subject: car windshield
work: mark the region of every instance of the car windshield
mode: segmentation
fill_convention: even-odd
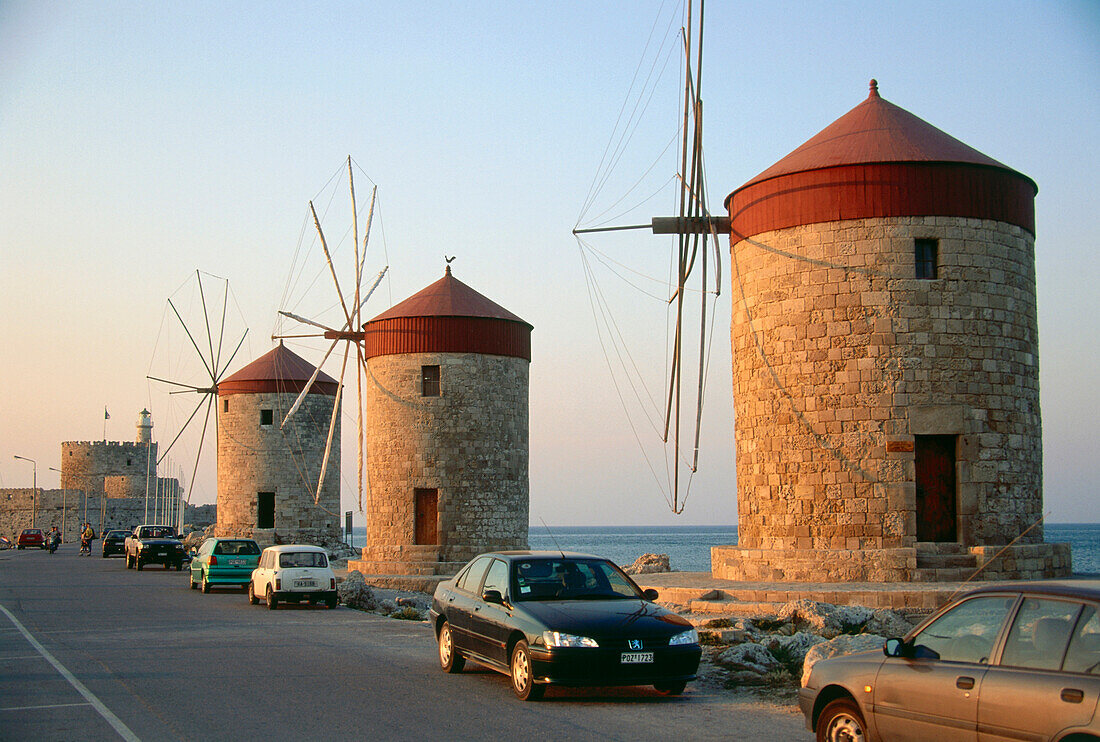
[[[139,529],[139,538],[175,538],[175,533],[173,528],[169,527],[147,527]]]
[[[512,593],[517,601],[554,600],[577,600],[632,599],[642,597],[637,589],[625,575],[614,565],[606,560],[562,558],[534,558],[514,561],[512,577],[513,587]]]
[[[125,538],[127,534],[127,531],[117,530],[113,530],[108,532],[106,537],[114,539],[121,538]]]
[[[248,540],[235,540],[233,541],[221,541],[217,543],[213,549],[213,554],[220,555],[255,555],[260,553],[259,547],[254,541]]]
[[[25,535],[40,535],[41,531],[37,529],[25,529],[22,533]]]
[[[327,567],[327,559],[325,554],[318,552],[309,551],[307,552],[284,552],[279,555],[279,566],[283,568],[318,567]]]

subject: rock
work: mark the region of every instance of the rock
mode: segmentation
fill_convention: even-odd
[[[828,638],[832,638],[845,633],[855,633],[861,631],[874,614],[870,609],[859,606],[840,606],[804,599],[786,603],[778,612],[778,619],[791,622],[797,629],[808,628],[815,634]]]
[[[715,663],[729,670],[726,683],[731,686],[773,684],[775,675],[787,673],[781,664],[762,644],[746,643],[731,648],[725,651],[715,659]]]
[[[726,650],[716,659],[716,663],[734,671],[747,671],[762,675],[774,669],[778,669],[780,663],[763,645],[752,643],[745,643]]]
[[[326,544],[324,546],[329,555],[330,561],[346,561],[347,559],[360,556],[360,551],[356,550],[344,543],[339,541]]]
[[[798,632],[790,636],[775,636],[764,643],[770,652],[785,665],[796,670],[803,665],[805,656],[811,648],[826,641],[825,637],[805,632]]]
[[[378,607],[378,602],[371,588],[366,584],[362,573],[353,570],[349,572],[347,578],[337,585],[338,600],[351,608],[367,611],[372,610]]]
[[[431,600],[427,595],[409,595],[407,596],[400,596],[396,597],[395,602],[398,607],[411,607],[421,611],[425,612],[430,608]]]
[[[823,659],[870,650],[881,650],[885,637],[874,634],[861,634],[857,635],[840,635],[830,640],[812,646],[806,654],[802,667],[802,682],[804,686],[814,664]]]
[[[875,609],[871,618],[863,627],[864,632],[889,637],[902,637],[912,629],[914,625],[896,612],[889,609]]]
[[[624,571],[628,574],[632,575],[641,574],[666,573],[671,571],[669,556],[666,554],[656,554],[646,553],[641,556],[630,566],[624,567]]]

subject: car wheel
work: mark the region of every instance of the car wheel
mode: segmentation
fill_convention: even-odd
[[[511,670],[510,674],[513,691],[518,698],[525,701],[537,701],[543,696],[546,686],[537,684],[533,681],[533,669],[527,642],[520,640],[513,649],[510,666]]]
[[[272,589],[271,585],[268,585],[266,593],[266,599],[267,607],[271,610],[275,610],[278,604],[278,600],[273,589]]]
[[[438,638],[438,652],[441,668],[448,673],[457,673],[463,670],[465,663],[465,658],[460,655],[454,647],[452,634],[449,623],[445,621],[441,627]]]
[[[866,729],[863,717],[855,702],[847,698],[842,698],[833,701],[826,705],[819,717],[816,727],[816,738],[818,742],[863,742],[866,738]]]
[[[657,691],[664,695],[671,696],[678,696],[682,694],[686,687],[686,681],[674,681],[676,682],[659,683],[654,686]]]
[[[201,593],[210,593],[211,587],[207,575],[203,574],[201,582]]]
[[[182,571],[182,562],[175,563],[175,567],[176,571]]]
[[[336,596],[331,596],[326,599],[326,604],[329,609],[335,609],[338,604],[338,600]]]
[[[189,585],[190,589],[194,590],[198,588],[198,584],[195,581],[193,572],[189,571]]]
[[[248,601],[250,605],[256,605],[260,602],[258,597],[256,596],[253,583],[249,582],[247,586],[248,597]]]

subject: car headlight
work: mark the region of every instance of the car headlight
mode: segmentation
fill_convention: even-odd
[[[669,640],[669,646],[674,646],[696,644],[699,642],[699,636],[697,630],[693,628],[673,636]]]
[[[544,641],[547,647],[586,647],[595,648],[599,646],[595,640],[588,637],[579,636],[555,631],[545,631],[543,634]]]

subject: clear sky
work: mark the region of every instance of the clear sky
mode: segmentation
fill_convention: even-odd
[[[683,515],[672,516],[664,500],[664,462],[650,431],[622,406],[596,328],[579,244],[571,235],[638,69],[663,69],[615,169],[586,218],[605,212],[630,224],[671,210],[670,191],[630,211],[676,172],[675,147],[661,154],[676,133],[679,61],[668,54],[668,27],[676,5],[655,2],[429,3],[4,2],[0,17],[0,486],[30,486],[31,466],[12,455],[37,459],[40,486],[57,487],[61,440],[102,439],[104,405],[111,411],[106,437],[131,440],[138,411],[149,406],[162,443],[173,437],[192,407],[144,378],[154,368],[186,365],[182,336],[165,321],[166,299],[185,296],[196,269],[228,279],[233,295],[231,320],[251,331],[235,369],[269,350],[289,281],[299,312],[332,305],[306,220],[308,199],[334,203],[325,227],[338,243],[349,222],[336,219],[343,183],[331,180],[351,154],[362,206],[371,182],[378,184],[379,209],[366,270],[391,269],[365,313],[371,317],[439,278],[451,254],[455,276],[534,325],[531,377],[531,514],[551,524],[683,524],[736,522],[728,332],[729,291],[719,298],[700,461]],[[1037,256],[1046,509],[1054,521],[1100,521],[1100,447],[1097,443],[1100,219],[1094,181],[1100,165],[1100,5],[1090,0],[1035,2],[800,2],[709,3],[703,71],[707,179],[715,212],[723,197],[863,100],[873,76],[883,97],[1037,181]],[[662,395],[667,314],[662,302],[603,271],[596,278],[649,386]],[[648,276],[668,272],[669,239],[640,233],[587,243]],[[214,458],[206,456],[191,495],[198,503],[215,501]],[[343,506],[354,510],[354,445],[345,436]],[[172,456],[189,480],[196,442],[187,435]],[[317,363],[317,346],[296,343],[293,349]],[[342,423],[354,431],[354,411]]]

